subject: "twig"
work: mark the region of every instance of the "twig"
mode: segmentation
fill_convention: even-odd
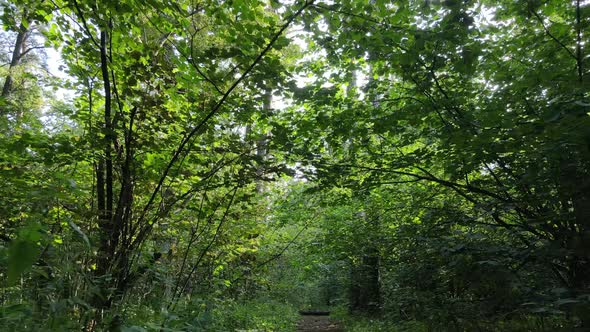
[[[142,223],[163,185],[165,180],[173,166],[179,158],[192,138],[197,134],[214,115],[218,113],[231,94],[236,88],[250,73],[270,50],[278,39],[297,17],[309,6],[313,4],[313,0],[306,2],[299,10],[289,17],[257,57],[251,64],[233,84],[229,88],[211,110],[189,133],[182,141],[169,162],[158,182],[156,187],[142,211],[138,219],[138,223]],[[141,230],[134,242],[141,243],[153,225],[148,224]]]
[[[540,16],[536,11],[531,9],[530,11],[536,18],[542,26],[547,35],[557,43],[564,49],[565,49],[570,56],[577,62],[578,59],[574,53],[564,44],[550,32],[548,28],[543,21],[543,20]]]

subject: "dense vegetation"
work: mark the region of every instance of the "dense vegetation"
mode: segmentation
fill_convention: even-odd
[[[295,330],[298,309],[330,310],[351,331],[590,331],[590,109],[589,82],[590,3],[579,0],[407,0],[393,1],[163,0],[1,0],[0,139],[0,331],[174,331]]]

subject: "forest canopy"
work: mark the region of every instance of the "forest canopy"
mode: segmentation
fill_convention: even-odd
[[[590,121],[589,70],[590,2],[579,0],[403,0],[395,1],[323,0],[0,0],[0,85],[0,331],[296,331],[300,312],[331,312],[335,326],[350,331],[590,331]]]

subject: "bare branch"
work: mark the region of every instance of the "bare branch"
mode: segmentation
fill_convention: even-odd
[[[26,49],[26,50],[22,52],[20,56],[21,56],[21,58],[23,57],[30,52],[36,49],[45,49],[45,46],[33,46]]]

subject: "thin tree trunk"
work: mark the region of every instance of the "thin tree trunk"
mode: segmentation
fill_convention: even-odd
[[[262,193],[264,189],[262,179],[265,173],[265,168],[263,162],[266,158],[268,153],[267,144],[268,146],[268,137],[269,133],[266,133],[260,137],[256,144],[256,152],[257,156],[260,160],[261,164],[257,167],[256,173],[258,180],[256,184],[256,189],[258,193]],[[265,90],[262,110],[263,116],[270,116],[272,101],[272,89],[266,88]]]
[[[97,277],[101,278],[112,272],[112,268],[115,263],[112,259],[116,249],[113,246],[113,238],[119,235],[114,233],[113,220],[113,168],[111,147],[112,135],[113,135],[111,115],[111,91],[110,78],[108,69],[107,46],[107,40],[108,36],[106,31],[102,31],[100,35],[100,50],[101,68],[105,97],[103,135],[104,133],[103,149],[104,155],[98,163],[97,172],[97,195],[99,199],[98,205],[99,209],[99,226],[101,239],[97,255],[97,266],[96,273]],[[112,288],[112,283],[108,285],[100,285],[104,293],[95,299],[94,305],[101,309],[110,308],[111,296],[108,292],[104,290]]]
[[[13,69],[19,65],[23,55],[23,49],[27,38],[28,30],[25,26],[21,23],[18,31],[14,47],[10,64],[7,76],[4,83],[2,91],[2,97],[6,98],[11,94],[13,80],[12,75]]]
[[[111,220],[113,209],[113,170],[111,146],[113,139],[112,117],[111,113],[112,105],[111,91],[110,78],[108,68],[107,47],[106,49],[107,34],[104,30],[101,33],[101,68],[103,80],[105,97],[104,114],[104,129],[105,141],[104,145],[105,153],[106,181],[106,211],[109,222]]]

